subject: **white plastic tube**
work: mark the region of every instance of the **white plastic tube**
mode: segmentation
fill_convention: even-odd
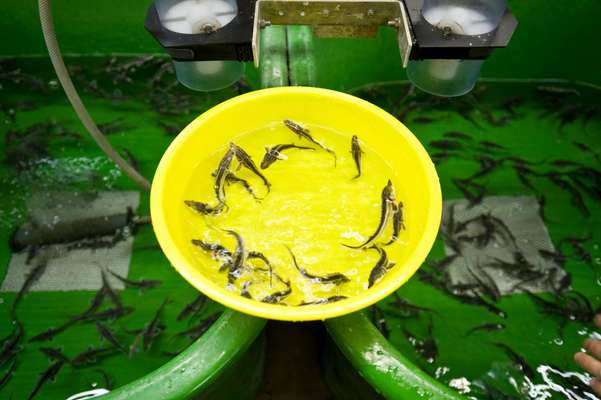
[[[238,9],[236,0],[155,0],[155,5],[162,25],[167,29],[174,32],[185,34],[193,34],[215,32],[230,23],[237,15]],[[226,61],[217,60],[213,61],[173,61],[177,79],[182,84],[190,89],[204,92],[222,89],[231,85],[241,78],[245,71],[244,63],[237,61]]]

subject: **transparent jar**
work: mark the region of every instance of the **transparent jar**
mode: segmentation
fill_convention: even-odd
[[[456,35],[471,36],[483,35],[494,31],[498,26],[505,12],[507,5],[507,0],[424,0],[421,12],[422,16],[426,21],[437,29],[449,31]],[[431,60],[409,61],[407,69],[407,76],[419,89],[436,95],[449,97],[463,95],[473,88],[479,76],[484,60],[430,59]]]
[[[424,19],[432,25],[440,29],[449,29],[454,33],[460,35],[481,35],[494,31],[500,23],[507,6],[507,0],[424,0],[423,6],[421,12]]]
[[[155,4],[161,23],[165,28],[174,32],[185,34],[193,34],[202,33],[209,34],[222,28],[234,19],[238,11],[236,0],[155,0]],[[174,67],[178,81],[190,89],[201,91],[210,91],[222,89],[238,81],[244,73],[244,63],[237,61],[174,61]]]

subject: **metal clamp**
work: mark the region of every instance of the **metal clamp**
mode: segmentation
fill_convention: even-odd
[[[315,34],[320,37],[373,37],[380,26],[390,26],[396,28],[398,32],[397,38],[403,66],[406,67],[415,40],[404,3],[398,0],[257,0],[255,8],[255,14],[253,24],[252,49],[255,66],[259,66],[260,44],[260,28],[271,25],[307,25],[312,26]]]

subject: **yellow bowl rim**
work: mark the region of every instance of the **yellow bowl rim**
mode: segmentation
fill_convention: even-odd
[[[194,119],[171,143],[161,159],[153,179],[150,197],[151,216],[153,228],[161,249],[175,269],[192,285],[211,299],[237,311],[259,317],[287,321],[300,321],[321,320],[341,316],[367,307],[388,296],[406,282],[419,268],[427,256],[436,238],[442,214],[442,194],[435,167],[425,149],[413,134],[397,119],[382,109],[366,101],[345,93],[327,89],[308,87],[279,87],[257,90],[229,99],[215,106]],[[403,135],[413,149],[424,166],[430,199],[429,210],[423,235],[406,261],[398,278],[391,280],[383,280],[368,290],[358,295],[334,303],[297,307],[263,303],[242,297],[219,286],[195,271],[195,267],[189,264],[172,239],[168,231],[163,208],[162,193],[166,183],[165,178],[172,161],[179,148],[184,145],[189,136],[194,135],[206,120],[229,108],[235,107],[241,103],[258,99],[264,96],[285,95],[290,93],[326,96],[332,99],[353,103],[385,120],[389,125],[398,127],[397,133]]]

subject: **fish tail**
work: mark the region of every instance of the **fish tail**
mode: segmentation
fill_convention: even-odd
[[[329,153],[333,155],[334,159],[334,167],[337,167],[337,158],[336,154],[333,150],[329,149],[326,148],[325,150]]]
[[[356,246],[348,245],[343,243],[340,243],[344,246],[348,248],[354,249],[358,249],[362,248],[367,244],[363,244]]]
[[[398,238],[397,236],[393,235],[390,240],[386,243],[385,242],[384,246],[388,246],[394,243]]]

